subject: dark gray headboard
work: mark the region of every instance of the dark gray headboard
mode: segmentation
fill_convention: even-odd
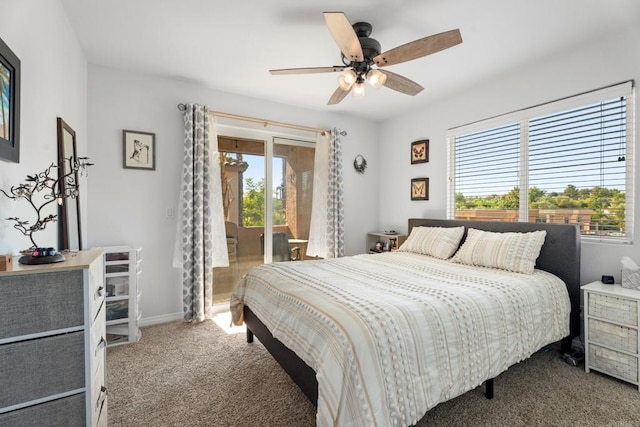
[[[408,220],[408,231],[417,226],[444,227],[465,226],[465,234],[462,241],[466,238],[466,229],[471,228],[496,232],[527,232],[539,230],[543,230],[547,232],[544,245],[536,262],[536,268],[547,271],[555,275],[565,282],[570,296],[572,308],[571,331],[571,336],[579,335],[580,327],[579,307],[580,301],[580,235],[578,225],[514,222],[425,219],[414,218]]]

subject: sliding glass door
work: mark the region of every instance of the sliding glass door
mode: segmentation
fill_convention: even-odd
[[[305,259],[306,243],[308,239],[313,182],[314,143],[283,138],[254,139],[219,135],[218,142],[221,162],[223,202],[230,267],[214,268],[214,304],[227,301],[238,280],[252,268],[266,262],[296,261]]]
[[[306,259],[306,247],[308,242],[311,214],[311,208],[313,185],[314,145],[306,142],[283,138],[273,138],[272,179],[273,194],[271,211],[273,239],[272,261],[297,261]]]

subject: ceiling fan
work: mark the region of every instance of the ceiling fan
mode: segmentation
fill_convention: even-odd
[[[366,22],[358,22],[352,25],[343,12],[324,12],[325,23],[341,51],[343,65],[327,67],[314,67],[281,69],[269,70],[272,75],[321,73],[342,72],[338,78],[339,86],[328,101],[328,105],[338,104],[350,91],[355,96],[364,96],[364,81],[376,88],[384,86],[402,93],[414,96],[424,89],[421,85],[405,77],[381,68],[426,56],[454,46],[463,42],[459,29],[452,30],[422,38],[381,53],[381,44],[376,40],[369,37],[372,30],[372,25]]]

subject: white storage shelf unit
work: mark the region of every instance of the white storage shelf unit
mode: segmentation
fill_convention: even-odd
[[[640,389],[640,368],[639,364],[640,346],[638,335],[640,312],[640,291],[623,288],[619,285],[606,285],[599,282],[594,282],[582,287],[585,293],[585,340],[586,344],[585,353],[585,369],[587,373],[592,369],[634,384]]]
[[[105,272],[104,270],[106,289],[106,325],[108,346],[136,342],[140,339],[141,335],[139,324],[141,313],[139,309],[139,303],[141,295],[140,283],[141,267],[141,249],[122,246],[102,247],[105,251]]]

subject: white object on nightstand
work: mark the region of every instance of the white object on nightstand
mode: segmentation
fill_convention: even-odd
[[[598,281],[582,286],[584,301],[585,366],[586,373],[592,369],[634,384],[640,389],[640,376],[639,363],[640,349],[638,337],[640,312],[640,291],[623,288],[620,284],[606,285]]]

